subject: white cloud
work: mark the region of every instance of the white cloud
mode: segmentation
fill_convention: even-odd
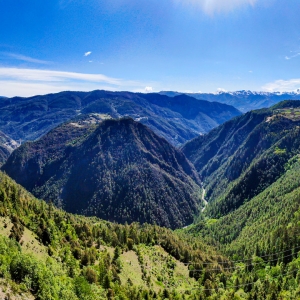
[[[0,80],[1,90],[0,95],[3,95],[8,97],[19,96],[24,96],[22,97],[38,95],[49,93],[53,93],[62,91],[67,90],[74,90],[68,85],[60,85],[58,86],[54,84],[48,83],[43,83],[23,82],[3,80]],[[78,90],[78,88],[75,89]]]
[[[153,88],[149,86],[146,86],[145,88],[145,92],[152,92],[153,90]]]
[[[84,54],[85,57],[89,56],[92,52],[90,51],[86,52]]]
[[[211,14],[222,11],[228,11],[232,10],[237,7],[244,5],[252,5],[252,6],[259,0],[177,0],[177,1],[194,5],[197,5],[201,7],[206,13]]]
[[[19,54],[11,53],[2,52],[1,54],[7,57],[9,57],[18,60],[32,63],[41,64],[51,64],[51,62],[43,60],[37,59],[27,56]]]
[[[11,68],[0,67],[0,96],[29,96],[54,92],[65,90],[88,91],[96,89],[115,90],[127,90],[143,92],[144,91],[145,83],[137,81],[126,80],[118,78],[109,77],[102,74],[92,74],[71,72],[48,70],[33,69]]]
[[[262,88],[262,90],[270,92],[290,92],[295,91],[300,88],[300,77],[299,79],[281,80],[277,80],[273,82],[265,84]]]
[[[125,84],[123,80],[106,76],[102,74],[95,74],[81,73],[60,71],[48,70],[33,69],[17,68],[0,68],[0,78],[11,78],[19,80],[32,81],[45,81],[52,82],[73,80],[77,80],[95,82],[105,82],[114,85],[120,85]],[[127,80],[126,84],[129,82]]]
[[[227,90],[223,88],[217,88],[216,94],[217,93],[227,92]]]
[[[289,56],[285,56],[285,59],[288,60],[292,59],[300,55],[300,53],[296,53],[295,55]]]

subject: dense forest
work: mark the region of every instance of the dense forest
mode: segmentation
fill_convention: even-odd
[[[205,184],[207,193],[206,197],[211,204],[206,211],[211,217],[219,217],[235,210],[261,192],[278,179],[284,172],[285,166],[291,158],[300,152],[299,126],[300,122],[297,110],[300,106],[300,101],[285,101],[270,108],[250,112],[229,121],[213,130],[208,134],[195,139],[183,146],[183,151],[194,164]]]
[[[201,205],[201,183],[197,173],[192,165],[182,153],[162,138],[158,136],[144,125],[129,118],[124,118],[117,120],[106,120],[98,125],[72,121],[58,127],[35,142],[25,143],[14,151],[2,168],[5,172],[37,197],[50,201],[69,212],[101,217],[103,219],[124,223],[136,221],[143,223],[147,222],[172,228],[177,228],[191,224],[194,216],[199,212]]]
[[[173,298],[178,298],[185,294],[190,295],[189,284],[193,284],[195,289],[199,286],[196,281],[202,273],[191,270],[184,264],[188,263],[203,268],[206,263],[216,268],[205,276],[225,277],[225,268],[233,265],[211,247],[203,243],[201,239],[192,237],[153,225],[140,225],[136,223],[121,225],[100,220],[94,217],[90,218],[70,214],[56,208],[52,205],[36,199],[4,174],[0,172],[0,197],[1,233],[2,237],[0,242],[1,260],[0,274],[9,284],[14,292],[29,292],[39,299],[91,299],[95,297],[99,299],[115,299],[148,299],[153,298],[164,299],[168,295]],[[136,273],[130,279],[129,274],[122,274],[122,269],[127,262],[120,258],[126,254],[130,254],[133,264],[135,256],[138,261]],[[165,273],[157,274],[154,267],[157,263],[164,266]],[[140,285],[136,286],[131,282],[140,276]],[[182,282],[177,282],[176,276],[180,276]]]
[[[0,210],[2,225],[0,229],[3,236],[0,241],[1,257],[1,275],[5,281],[9,295],[18,294],[25,297],[28,293],[38,299],[185,299],[296,299],[299,295],[299,266],[297,238],[295,234],[299,225],[299,213],[295,214],[291,223],[287,227],[292,233],[286,237],[287,231],[279,228],[274,233],[282,242],[275,248],[271,243],[269,251],[249,247],[248,257],[236,256],[231,262],[212,246],[207,245],[204,238],[180,231],[176,232],[153,225],[140,225],[136,223],[129,225],[119,225],[92,218],[69,214],[35,198],[5,175],[1,173],[0,188]],[[134,265],[135,259],[139,268],[131,268],[132,278],[128,268]],[[294,237],[294,241],[290,241],[290,237]],[[161,267],[158,272],[157,264]],[[219,228],[224,227],[224,222]],[[277,235],[282,232],[282,237]]]
[[[129,118],[115,120],[89,114],[79,116],[57,127],[36,141],[24,143],[12,153],[2,168],[6,173],[0,173],[0,292],[3,299],[162,299],[224,300],[231,299],[300,299],[300,153],[299,149],[300,101],[285,101],[270,108],[250,112],[226,122],[205,135],[201,135],[178,149],[143,125]],[[39,198],[45,198],[47,202],[35,198],[29,191]],[[20,185],[8,176],[12,176]]]
[[[121,225],[67,213],[35,198],[5,175],[1,174],[0,186],[1,242],[1,275],[5,282],[7,295],[31,295],[37,299],[206,299],[297,299],[299,295],[299,244],[298,239],[300,213],[295,212],[288,225],[281,221],[290,217],[283,214],[274,225],[274,230],[270,235],[267,220],[273,216],[264,215],[265,220],[251,220],[254,225],[266,223],[264,227],[260,225],[261,230],[254,239],[258,247],[251,243],[251,232],[241,234],[240,243],[224,249],[216,237],[217,248],[213,246],[213,241],[205,236],[199,237],[200,227],[176,232],[153,225],[140,225],[136,223]],[[218,224],[208,220],[207,225],[210,232],[207,236],[227,236],[223,229],[228,225],[240,227],[225,219]],[[300,164],[297,160],[291,164],[289,175],[293,176]],[[274,236],[265,240],[262,234]],[[288,190],[282,191],[282,195],[294,188],[290,186]],[[230,261],[222,252],[233,257]],[[248,240],[248,246],[241,247]]]

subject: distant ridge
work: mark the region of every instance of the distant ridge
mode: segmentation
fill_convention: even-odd
[[[233,92],[226,92],[222,91],[215,93],[184,93],[169,91],[161,91],[160,94],[166,95],[172,97],[184,94],[198,99],[210,101],[214,101],[234,106],[244,113],[251,110],[270,107],[275,104],[281,101],[286,100],[300,100],[300,89],[293,92],[259,92],[244,90]]]
[[[112,92],[100,90],[89,92],[63,92],[26,98],[18,97],[1,99],[0,104],[0,130],[15,140],[27,141],[37,139],[57,126],[81,114],[95,113],[117,118],[128,116],[146,125],[159,135],[167,140],[174,145],[178,146],[195,137],[201,133],[205,133],[235,116],[240,115],[240,112],[235,108],[231,106],[219,103],[212,103],[208,101],[200,101],[194,98],[183,95],[174,98],[154,93],[147,94],[126,92]]]

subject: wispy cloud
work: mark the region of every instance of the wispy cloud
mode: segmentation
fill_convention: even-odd
[[[295,91],[300,88],[300,77],[299,79],[295,78],[297,79],[283,80],[277,80],[273,82],[265,84],[262,88],[262,90],[270,92],[290,92]]]
[[[49,61],[42,60],[34,58],[20,54],[10,53],[5,52],[1,52],[1,55],[17,60],[27,62],[38,64],[51,64],[51,62]]]
[[[85,57],[89,56],[92,52],[90,51],[86,52],[84,54]]]
[[[230,11],[240,6],[245,5],[252,5],[252,6],[259,0],[177,0],[177,2],[185,3],[200,6],[206,13],[211,14],[215,13],[216,12],[226,11]]]
[[[50,81],[54,82],[61,81],[77,80],[93,82],[105,82],[114,85],[121,85],[125,83],[123,80],[106,76],[102,74],[95,74],[81,73],[60,71],[48,70],[35,69],[15,68],[0,68],[0,78],[11,78],[19,80],[28,81]]]
[[[227,92],[227,90],[223,88],[217,88],[216,94],[217,93],[223,93]]]
[[[148,86],[146,87],[145,88],[145,92],[152,92],[153,90],[153,88],[149,86]]]
[[[285,56],[285,59],[288,60],[292,59],[300,55],[300,51],[299,53],[297,53],[291,56]]]
[[[109,77],[102,74],[93,74],[48,70],[17,68],[10,68],[0,67],[0,94],[4,96],[31,96],[37,94],[55,92],[65,90],[79,90],[86,91],[95,89],[118,90],[144,91],[145,82],[142,82],[117,78]]]

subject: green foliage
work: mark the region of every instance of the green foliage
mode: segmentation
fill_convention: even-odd
[[[239,285],[243,285],[249,282],[256,282],[242,289],[251,297],[258,296],[262,299],[282,299],[279,297],[297,298],[299,293],[298,284],[299,280],[300,220],[299,200],[300,196],[300,164],[298,154],[287,163],[286,171],[280,178],[261,193],[236,210],[209,225],[205,221],[188,228],[190,234],[200,235],[208,242],[217,245],[221,252],[240,262],[235,264],[231,278],[233,285],[237,286],[235,278],[239,278]]]
[[[226,123],[205,136],[200,137],[185,146],[184,151],[192,159],[207,185],[208,199],[212,202],[205,208],[205,213],[199,216],[196,224],[183,231],[195,236],[200,236],[208,243],[215,246],[223,253],[236,262],[233,267],[227,268],[230,275],[212,276],[208,273],[212,266],[199,265],[190,267],[190,272],[199,278],[199,282],[205,287],[203,294],[210,299],[298,299],[299,295],[300,213],[299,207],[300,191],[300,164],[299,159],[300,139],[299,122],[297,118],[292,116],[300,102],[284,102],[271,109],[251,112]],[[197,269],[206,271],[199,274]],[[220,289],[217,297],[215,289]],[[220,293],[221,289],[225,289],[224,293]],[[288,109],[290,104],[294,109]]]
[[[281,149],[277,146],[276,145],[274,152],[274,154],[278,155],[282,155],[286,154],[286,149]]]
[[[208,191],[211,198],[216,197],[215,204],[209,205],[196,224],[175,232],[155,225],[133,223],[122,225],[101,220],[95,217],[90,218],[70,214],[37,200],[6,176],[0,172],[0,215],[11,220],[10,238],[0,238],[0,275],[17,290],[30,292],[38,299],[192,299],[298,299],[300,295],[300,193],[299,128],[296,122],[281,116],[269,120],[270,110],[263,110],[240,117],[201,140],[218,152],[202,170],[212,181]],[[34,232],[49,254],[40,259],[26,253],[20,243],[27,228]],[[141,285],[134,283],[134,276],[124,278],[124,271],[129,270],[130,263],[123,260],[125,253],[135,256],[141,279]],[[65,148],[70,156],[73,148],[85,143],[90,139],[88,135]],[[118,145],[117,141],[107,139],[105,143],[95,133],[99,146],[105,148],[107,143]],[[187,280],[188,275],[193,279],[186,284],[180,285],[174,280]],[[220,185],[216,191],[211,190],[219,175]],[[227,142],[220,147],[217,142],[227,138]],[[140,214],[146,213],[145,207],[140,206]],[[204,149],[202,160],[209,151]],[[115,165],[106,158],[103,162]],[[221,156],[220,149],[226,154]],[[62,182],[56,182],[58,188]],[[111,174],[105,173],[111,179]],[[121,170],[112,168],[116,172]],[[228,260],[225,255],[234,261]]]
[[[166,261],[166,273],[168,277],[168,291],[170,295],[176,294],[176,289],[173,283],[176,270],[175,260],[185,262],[189,261],[201,264],[215,262],[217,266],[219,261],[227,261],[225,257],[219,256],[213,248],[203,243],[200,238],[195,238],[154,225],[133,223],[129,225],[121,225],[104,221],[94,217],[90,218],[70,214],[56,208],[52,205],[36,199],[4,174],[0,172],[0,216],[10,218],[12,226],[22,226],[23,230],[27,228],[36,234],[38,240],[47,250],[42,259],[30,254],[24,253],[25,245],[21,246],[17,241],[23,242],[22,231],[18,236],[10,235],[10,239],[0,236],[0,276],[16,286],[16,291],[27,291],[31,293],[38,299],[104,299],[108,298],[131,299],[138,299],[155,297],[160,300],[163,294],[155,294],[151,284],[150,275],[146,267],[146,263],[140,254],[140,264],[143,270],[142,279],[145,285],[141,287],[121,282],[120,275],[122,268],[121,257],[123,252],[141,245],[158,246],[171,255]],[[102,247],[115,247],[112,254]],[[222,273],[222,264],[217,272],[211,272],[217,274]],[[156,258],[163,259],[163,257],[157,256]]]

